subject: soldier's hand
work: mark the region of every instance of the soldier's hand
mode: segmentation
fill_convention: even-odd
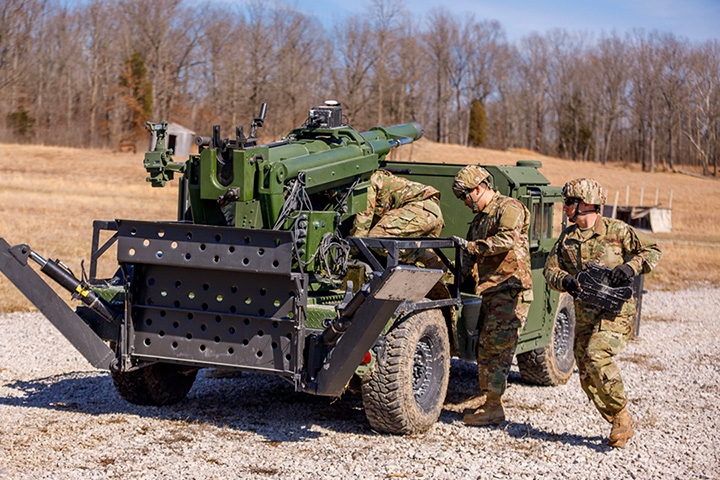
[[[461,249],[466,250],[468,249],[468,242],[467,240],[457,236],[451,236],[450,238],[452,239],[454,243],[458,245]]]
[[[635,275],[633,269],[629,265],[625,264],[621,264],[613,268],[610,274],[610,279],[613,287],[627,286],[631,284],[633,280]]]
[[[580,293],[581,289],[580,283],[574,275],[568,275],[563,278],[561,283],[564,290],[570,294],[571,296],[576,297]]]

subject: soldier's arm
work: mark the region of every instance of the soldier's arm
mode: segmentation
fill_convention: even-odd
[[[662,255],[657,243],[646,236],[638,233],[631,226],[626,226],[628,231],[623,237],[623,248],[627,255],[631,256],[625,263],[631,267],[636,275],[648,273],[656,267]]]
[[[371,228],[377,201],[377,192],[378,186],[375,181],[375,177],[372,177],[370,187],[369,185],[367,196],[367,209],[356,215],[353,223],[353,227],[350,232],[351,236],[362,237],[366,237],[368,234]]]
[[[547,257],[543,272],[545,278],[549,286],[553,289],[561,292],[565,291],[562,287],[562,281],[569,273],[562,268],[558,251],[561,240],[558,240]]]
[[[494,255],[510,251],[520,240],[522,230],[525,218],[524,212],[520,210],[514,205],[507,205],[502,213],[499,223],[497,234],[484,239],[480,239],[469,243],[468,248],[468,252],[475,255],[481,255],[485,256]]]

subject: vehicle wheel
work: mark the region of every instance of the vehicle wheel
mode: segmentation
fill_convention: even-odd
[[[166,363],[156,363],[149,366],[136,370],[125,372],[112,372],[112,379],[117,392],[122,398],[131,403],[141,405],[152,405],[157,406],[174,404],[184,399],[191,388],[196,377],[197,369]]]
[[[518,364],[521,376],[528,383],[546,386],[554,386],[565,384],[572,374],[575,362],[573,351],[575,320],[575,313],[573,299],[569,294],[561,294],[554,322],[552,342],[548,345],[522,354],[517,355]]]
[[[370,424],[374,429],[396,434],[416,434],[425,432],[438,420],[445,398],[448,384],[450,361],[448,332],[443,315],[439,310],[428,310],[410,314],[386,335],[384,362],[379,360],[374,372],[362,378],[362,395],[365,413]]]

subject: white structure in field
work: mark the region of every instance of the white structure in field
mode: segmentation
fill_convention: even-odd
[[[180,157],[188,157],[191,153],[191,149],[194,143],[195,134],[196,133],[176,123],[169,123],[167,130],[167,148],[172,149],[175,156]],[[155,132],[153,132],[151,137],[149,150],[153,150],[155,148],[156,140]]]

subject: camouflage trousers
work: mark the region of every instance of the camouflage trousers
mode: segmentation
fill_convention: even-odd
[[[631,331],[632,317],[627,315],[618,315],[587,306],[579,302],[575,302],[576,316],[574,355],[578,367],[581,387],[604,418],[611,422],[614,415],[625,407],[627,400],[619,368],[613,361],[613,357],[622,351],[626,345]]]
[[[369,232],[368,237],[385,237],[389,236],[398,237],[438,237],[444,224],[442,214],[437,199],[428,199],[423,201],[410,204],[404,207],[391,210],[384,214]]]
[[[512,289],[482,294],[481,318],[482,325],[478,338],[477,359],[480,394],[490,392],[502,395],[506,389],[508,377],[515,352],[520,331],[525,325],[531,302],[526,299],[525,290]]]
[[[440,207],[436,199],[429,199],[411,204],[404,207],[391,210],[384,214],[368,233],[368,237],[438,237],[444,225],[444,221]],[[402,250],[400,260],[405,263],[414,263],[419,260],[426,264],[434,261],[435,255],[424,255],[432,258],[423,259],[423,250]],[[431,268],[436,268],[429,265],[425,265]]]

